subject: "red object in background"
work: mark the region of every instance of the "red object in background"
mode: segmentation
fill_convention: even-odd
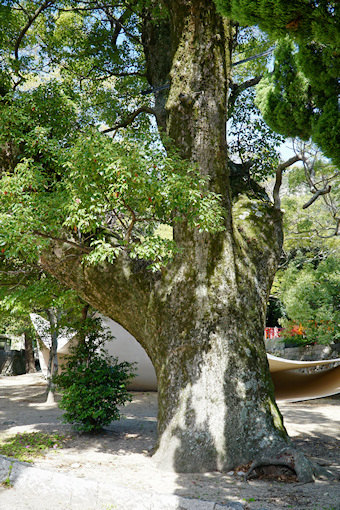
[[[279,338],[282,330],[284,328],[280,328],[274,327],[275,328],[267,327],[265,329],[265,337],[266,339]]]

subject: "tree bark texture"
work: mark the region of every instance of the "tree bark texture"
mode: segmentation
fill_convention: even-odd
[[[26,373],[35,373],[36,371],[34,356],[33,345],[33,340],[31,332],[27,329],[24,333],[25,345],[25,367]]]
[[[47,403],[54,403],[55,385],[53,382],[53,376],[58,373],[58,358],[57,354],[58,344],[58,332],[57,328],[58,324],[58,319],[57,314],[55,310],[49,307],[46,311],[50,326],[51,342],[47,372]]]
[[[211,188],[222,196],[225,213],[225,231],[214,236],[187,227],[185,223],[176,224],[173,234],[182,251],[162,273],[154,274],[146,270],[147,262],[130,260],[125,253],[113,263],[89,268],[81,264],[81,254],[72,249],[65,258],[65,248],[60,245],[41,259],[44,267],[76,291],[93,306],[125,327],[144,347],[156,369],[159,390],[158,447],[155,457],[161,466],[181,472],[201,472],[215,470],[226,470],[291,446],[275,401],[264,345],[264,335],[266,304],[282,247],[282,230],[281,213],[269,202],[248,193],[231,198],[226,152],[227,91],[230,74],[230,47],[231,29],[227,21],[219,16],[211,0],[172,0],[168,2],[171,43],[170,89],[165,109],[160,116],[167,133],[183,156],[197,165],[202,175],[209,176]],[[150,76],[156,76],[155,44],[146,53]],[[145,46],[157,36],[157,24],[143,38]],[[157,76],[166,76],[166,65]]]

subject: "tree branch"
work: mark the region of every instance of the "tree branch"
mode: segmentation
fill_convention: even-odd
[[[307,202],[303,205],[303,209],[305,209],[307,208],[315,202],[319,196],[321,196],[330,193],[332,187],[330,185],[326,185],[322,190],[317,190],[308,202]]]
[[[128,242],[129,242],[131,233],[132,233],[133,228],[136,221],[136,216],[134,210],[123,200],[122,199],[124,206],[128,209],[131,214],[132,218],[125,235],[124,240]]]
[[[116,41],[121,30],[123,30],[126,36],[132,40],[136,43],[140,45],[142,45],[142,41],[136,36],[129,31],[124,25],[123,23],[128,15],[126,10],[120,18],[116,18],[109,10],[105,9],[104,10],[112,23],[113,22],[115,25],[115,29],[113,35],[113,39],[112,41],[115,46],[116,42]]]
[[[279,164],[276,170],[276,179],[275,184],[273,189],[273,193],[274,207],[278,210],[280,210],[280,197],[279,195],[280,189],[282,182],[282,176],[283,170],[284,170],[290,166],[298,161],[301,161],[303,158],[299,155],[295,155],[286,161],[282,163]]]
[[[10,289],[7,290],[11,290],[10,291],[15,289],[17,287],[21,285],[25,278],[25,276],[23,276],[20,280],[20,281],[8,288]]]
[[[257,76],[239,85],[234,83],[231,87],[232,90],[230,95],[228,99],[228,118],[230,118],[231,114],[233,111],[235,104],[236,100],[241,93],[245,90],[254,86],[258,84],[262,78],[262,76]]]
[[[151,108],[146,106],[142,106],[136,110],[128,117],[125,120],[111,128],[108,128],[100,132],[103,133],[107,133],[118,130],[120,128],[122,128],[126,127],[131,124],[138,115],[142,113],[146,113],[151,114],[156,116],[156,112]]]
[[[64,62],[62,62],[55,58],[51,58],[50,62],[58,65],[62,68],[68,71],[78,78],[80,81],[90,79],[91,73],[96,70],[102,73],[107,73],[95,79],[98,81],[104,81],[110,78],[115,77],[137,76],[145,78],[147,72],[135,71],[121,71],[117,72],[111,71],[101,68],[96,65],[92,66],[86,74],[81,74],[75,71],[73,67],[68,65]]]
[[[18,55],[20,45],[25,35],[34,22],[41,13],[41,12],[54,3],[54,0],[46,0],[37,8],[32,17],[29,16],[29,20],[25,26],[21,31],[16,41],[14,49],[14,52],[16,60],[19,60],[19,53]]]
[[[76,242],[68,240],[69,239],[55,237],[47,234],[42,233],[38,231],[33,231],[33,234],[40,237],[69,244],[76,247],[77,248],[85,253],[89,253],[93,251],[93,248],[92,248],[77,244]]]

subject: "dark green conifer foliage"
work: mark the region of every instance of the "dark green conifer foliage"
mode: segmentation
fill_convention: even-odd
[[[340,92],[339,78],[340,72],[340,32],[339,3],[335,1],[318,2],[313,0],[277,0],[273,1],[263,0],[214,0],[219,9],[223,14],[244,25],[257,25],[263,30],[276,42],[275,63],[273,72],[269,73],[259,86],[259,97],[258,102],[267,124],[285,136],[297,136],[303,139],[311,138],[322,150],[326,156],[333,159],[336,164],[340,164],[340,116],[338,99]]]
[[[260,83],[257,88],[257,103],[268,123],[274,130],[279,132],[288,137],[293,137],[298,136],[304,140],[309,140],[311,129],[311,117],[313,113],[311,102],[309,83],[299,69],[297,59],[293,52],[293,43],[287,37],[278,43],[275,53],[276,62],[272,73],[268,74]]]

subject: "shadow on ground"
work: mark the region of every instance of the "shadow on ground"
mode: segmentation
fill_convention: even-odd
[[[340,510],[340,486],[338,482],[321,481],[306,485],[258,480],[246,482],[236,474],[219,473],[174,475],[172,485],[167,482],[167,475],[159,472],[152,465],[150,456],[156,443],[157,413],[157,395],[153,393],[133,393],[133,401],[121,409],[126,418],[105,428],[104,433],[99,435],[80,435],[72,432],[70,425],[61,423],[62,411],[56,405],[50,406],[45,404],[45,382],[38,377],[17,376],[17,378],[0,378],[0,436],[23,431],[57,432],[67,434],[70,438],[63,449],[57,454],[51,453],[40,467],[71,473],[75,476],[97,476],[118,483],[125,480],[125,486],[134,486],[139,490],[153,490],[206,501],[215,501],[222,504],[230,502],[241,503],[245,509],[281,510],[288,507],[297,510]],[[336,397],[295,404],[285,404],[281,406],[287,427],[296,445],[307,455],[329,463],[332,470],[340,476],[340,453],[338,445],[340,399]],[[69,461],[68,465],[63,464],[64,453]],[[159,485],[155,485],[154,477],[159,477]],[[207,503],[202,503],[202,509],[209,508]],[[73,468],[74,462],[83,465]],[[121,479],[117,479],[121,469]]]

